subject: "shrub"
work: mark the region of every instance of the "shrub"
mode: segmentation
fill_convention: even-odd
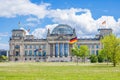
[[[96,55],[91,55],[90,58],[91,63],[95,63],[99,60],[98,59]]]
[[[3,55],[1,55],[0,58],[0,62],[6,61],[7,59],[7,57]]]
[[[105,61],[103,60],[105,60],[103,55],[98,55],[98,62],[101,63]]]

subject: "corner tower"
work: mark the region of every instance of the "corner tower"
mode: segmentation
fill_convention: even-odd
[[[20,29],[16,29],[12,30],[12,36],[9,41],[10,49],[10,55],[15,57],[10,59],[11,60],[12,59],[16,61],[21,60],[22,60],[22,58],[24,51],[23,53],[24,44],[23,44],[26,32],[24,30]]]

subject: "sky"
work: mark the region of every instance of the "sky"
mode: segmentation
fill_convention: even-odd
[[[69,25],[73,28],[75,28],[77,35],[78,38],[86,38],[93,37],[98,33],[97,29],[102,28],[111,28],[113,29],[113,33],[119,37],[120,35],[120,9],[119,11],[120,4],[120,0],[0,0],[0,49],[3,49],[8,50],[9,48],[9,38],[10,38],[12,33],[10,32],[14,29],[24,29],[27,33],[27,35],[34,35],[36,39],[37,38],[46,38],[47,29],[50,29],[50,33],[52,31],[54,27],[55,27],[59,24],[65,24]],[[101,24],[105,21],[107,23],[103,24]],[[30,29],[30,33],[26,31]],[[20,21],[20,26],[19,24]]]

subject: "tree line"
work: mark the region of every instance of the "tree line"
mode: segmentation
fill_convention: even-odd
[[[111,35],[103,36],[105,37],[101,38],[100,42],[102,43],[102,48],[103,49],[99,50],[98,55],[89,55],[89,49],[87,45],[81,45],[80,47],[75,44],[73,45],[72,52],[72,53],[75,57],[76,55],[77,61],[78,64],[78,59],[81,58],[82,58],[82,60],[85,64],[85,58],[89,58],[92,63],[97,62],[108,62],[106,63],[111,62],[112,63],[114,67],[118,64],[120,63],[120,38],[117,37],[113,34],[109,34]]]

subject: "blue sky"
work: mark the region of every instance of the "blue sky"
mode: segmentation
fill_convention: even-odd
[[[97,34],[97,29],[102,27],[107,28],[111,28],[115,31],[112,31],[118,36],[120,36],[119,34],[120,34],[119,30],[120,28],[120,11],[119,9],[120,5],[120,1],[118,0],[0,0],[0,6],[1,4],[0,11],[0,49],[9,49],[9,38],[11,37],[11,33],[12,29],[17,29],[19,28],[18,23],[20,20],[20,28],[21,28],[27,31],[29,28],[30,30],[30,32],[26,34],[31,34],[35,36],[35,38],[45,38],[46,33],[48,28],[52,31],[53,28],[59,24],[67,24],[76,29],[77,35],[77,36],[81,38],[92,37],[96,34]],[[106,20],[106,24],[105,25],[101,25],[101,23]]]

